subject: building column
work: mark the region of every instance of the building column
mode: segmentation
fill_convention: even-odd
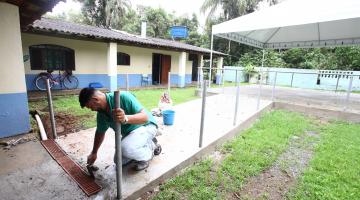
[[[179,56],[179,63],[178,80],[178,87],[185,87],[185,81],[186,65],[186,52],[181,52]]]
[[[216,84],[221,85],[222,83],[222,79],[223,73],[222,75],[223,63],[223,57],[218,57],[217,60],[217,69],[216,80]]]
[[[198,60],[200,60],[199,65],[201,69],[198,71],[200,80],[197,80],[201,82],[203,78],[203,69],[202,69],[204,66],[204,59],[203,55],[200,55],[200,59]]]
[[[109,88],[107,88],[111,91],[116,91],[117,89],[117,43],[116,43],[110,42],[112,43],[108,43],[107,56],[107,71],[109,79]]]
[[[23,60],[22,44],[21,39],[20,25],[19,8],[16,6],[8,3],[0,2],[0,25],[1,29],[0,34],[0,58],[1,62],[0,67],[0,128],[1,126],[0,134],[0,138],[6,137],[29,132],[30,128],[29,112],[28,105],[28,100],[25,81],[25,72]]]

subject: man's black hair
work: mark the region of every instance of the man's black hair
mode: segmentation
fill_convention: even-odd
[[[93,96],[96,91],[96,89],[89,87],[88,88],[84,88],[80,91],[79,96],[79,101],[80,105],[82,108],[85,107],[85,106]]]

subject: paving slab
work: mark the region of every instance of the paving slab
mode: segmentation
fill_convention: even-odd
[[[73,199],[87,199],[87,196],[78,188],[76,183],[72,181],[59,165],[55,162],[39,142],[30,141],[26,143],[12,147],[8,150],[0,149],[0,199],[5,200],[20,200],[27,199],[31,200],[48,199],[56,200]]]
[[[162,118],[157,118],[160,127],[159,130],[160,134],[157,138],[163,149],[162,153],[151,161],[149,168],[143,171],[138,172],[134,172],[130,166],[123,168],[123,198],[135,199],[148,190],[165,181],[165,179],[179,172],[184,167],[184,163],[190,163],[199,158],[199,152],[233,130],[238,125],[247,120],[259,111],[256,110],[256,99],[243,96],[240,99],[237,121],[235,127],[233,124],[235,109],[235,95],[215,95],[206,98],[206,113],[204,133],[203,147],[199,149],[199,140],[201,109],[201,99],[195,100],[174,106],[175,114],[175,122],[173,126],[165,126],[162,122]],[[98,152],[98,158],[95,164],[100,168],[96,173],[96,180],[104,188],[101,192],[90,198],[99,199],[106,199],[116,197],[116,178],[115,166],[113,162],[113,157],[115,149],[114,132],[109,129],[106,134],[105,140]],[[85,167],[87,155],[91,152],[95,132],[94,128],[60,137],[57,141],[68,155]],[[260,108],[265,109],[272,105],[272,102],[265,100],[261,102]]]

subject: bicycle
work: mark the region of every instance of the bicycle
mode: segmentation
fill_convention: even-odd
[[[54,77],[52,73],[53,71],[42,72],[38,74],[36,78],[34,79],[34,83],[37,89],[43,91],[47,90],[46,89],[46,79],[49,79],[50,87],[51,88],[55,85],[59,85],[67,89],[76,89],[78,86],[79,82],[77,78],[74,75],[73,76],[71,71],[65,70],[62,74],[60,70],[59,71],[59,75]]]

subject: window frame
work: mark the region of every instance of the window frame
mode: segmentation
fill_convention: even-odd
[[[49,71],[60,70],[75,70],[75,51],[72,49],[63,46],[51,44],[37,44],[29,46],[30,66],[30,70],[45,70]]]
[[[130,66],[131,64],[131,56],[129,54],[122,52],[117,52],[117,65],[126,66]],[[119,59],[119,56],[123,56],[121,57],[120,58],[122,59]]]

